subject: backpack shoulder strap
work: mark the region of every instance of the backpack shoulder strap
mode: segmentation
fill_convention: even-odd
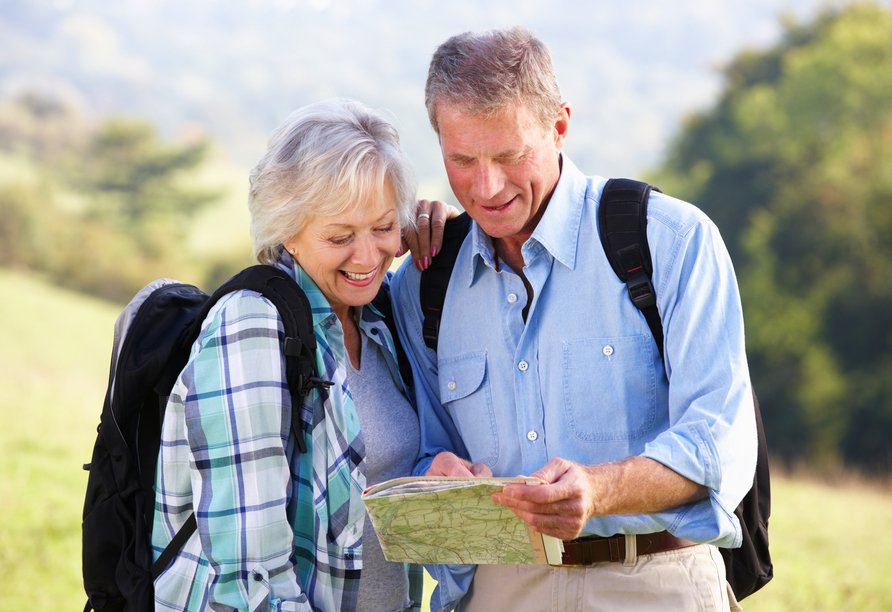
[[[440,322],[447,289],[452,272],[458,253],[471,225],[471,220],[467,213],[462,214],[446,222],[444,231],[442,248],[432,260],[431,264],[426,270],[422,272],[420,286],[420,299],[423,318],[423,333],[425,344],[433,350],[437,349]]]
[[[205,307],[205,318],[212,305],[226,294],[243,289],[256,291],[268,299],[276,308],[283,323],[285,334],[283,346],[286,364],[286,376],[292,396],[292,427],[300,452],[307,453],[304,426],[299,416],[300,404],[299,399],[309,394],[312,389],[327,390],[333,383],[319,379],[317,371],[315,356],[317,345],[313,327],[311,306],[304,292],[286,272],[269,265],[256,265],[247,268],[234,276],[214,292]],[[194,323],[200,328],[204,317]]]
[[[616,275],[626,283],[631,301],[644,315],[662,358],[663,354],[663,329],[656,303],[656,295],[651,279],[653,270],[646,232],[648,199],[652,190],[660,191],[646,183],[627,179],[610,179],[603,188],[598,211],[599,234],[604,251]]]

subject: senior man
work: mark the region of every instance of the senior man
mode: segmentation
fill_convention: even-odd
[[[570,541],[564,566],[431,566],[438,583],[431,609],[494,610],[726,610],[738,607],[726,583],[723,561],[716,546],[739,546],[741,529],[733,512],[753,482],[757,445],[752,395],[745,356],[742,310],[732,265],[716,226],[694,206],[653,192],[646,220],[658,309],[664,330],[665,355],[662,359],[649,327],[611,267],[598,238],[598,209],[605,178],[583,175],[562,151],[571,124],[571,106],[563,104],[547,47],[530,32],[519,28],[451,37],[433,55],[426,88],[426,104],[454,195],[474,221],[457,257],[444,305],[436,353],[423,344],[418,269],[404,265],[393,282],[398,324],[415,371],[422,439],[417,474],[458,476],[527,474],[543,479],[541,486],[510,485],[494,498],[541,532]],[[623,551],[621,562],[598,556],[604,547]]]

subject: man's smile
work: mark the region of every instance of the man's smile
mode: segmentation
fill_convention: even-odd
[[[513,203],[514,203],[518,196],[514,196],[513,198],[504,204],[495,206],[482,206],[480,207],[489,212],[499,212],[509,207]]]

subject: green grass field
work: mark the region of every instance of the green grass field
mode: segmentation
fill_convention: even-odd
[[[89,461],[106,385],[113,324],[120,307],[49,287],[22,275],[0,269],[0,447],[0,611],[35,609],[81,609],[85,601],[80,582],[80,521],[86,477],[81,465]],[[886,612],[892,609],[892,489],[843,481],[833,486],[808,478],[790,478],[776,475],[773,481],[773,509],[770,530],[776,577],[764,590],[743,602],[747,611],[768,612],[792,610]]]

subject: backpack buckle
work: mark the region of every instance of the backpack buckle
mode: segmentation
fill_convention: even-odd
[[[424,341],[427,346],[433,350],[437,350],[440,321],[439,314],[439,310],[437,310],[437,316],[431,315],[425,316],[422,327]]]
[[[311,376],[307,377],[303,375],[299,375],[300,387],[300,396],[307,396],[312,389],[319,389],[326,390],[335,384],[331,381],[327,381],[315,376]]]
[[[631,300],[639,310],[643,310],[656,304],[656,295],[651,280],[646,274],[643,273],[629,279],[626,283]]]

